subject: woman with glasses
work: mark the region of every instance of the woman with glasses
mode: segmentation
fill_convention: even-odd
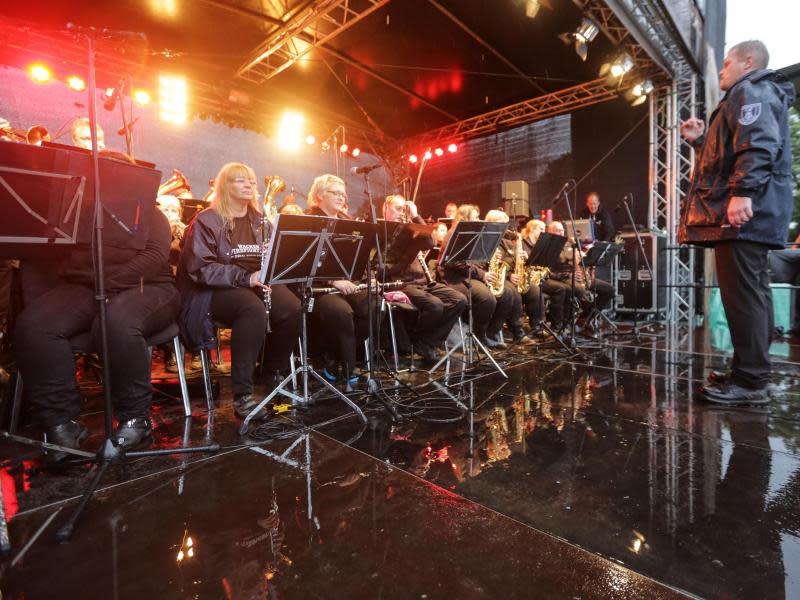
[[[271,302],[269,320],[271,331],[266,340],[265,367],[273,377],[271,384],[278,380],[280,370],[288,365],[290,355],[300,332],[300,301],[285,285],[263,286],[259,280],[263,242],[269,239],[271,225],[262,218],[262,208],[259,204],[255,173],[249,166],[239,163],[230,163],[223,166],[215,180],[213,198],[210,207],[198,213],[186,231],[177,274],[179,288],[183,297],[181,324],[184,336],[195,347],[209,347],[214,344],[213,320],[231,327],[231,373],[235,413],[242,418],[246,417],[259,402],[253,397],[254,369],[264,340],[268,321],[263,294],[265,289],[270,290]]]
[[[355,369],[357,341],[366,339],[368,330],[368,316],[367,295],[366,291],[357,292],[355,283],[347,280],[339,280],[331,283],[342,294],[326,294],[316,298],[310,317],[311,327],[321,334],[316,338],[323,341],[323,350],[328,358],[322,374],[331,382],[337,379],[337,359],[341,364],[345,391],[351,390],[359,379]],[[315,178],[308,195],[308,206],[307,215],[340,218],[350,218],[345,211],[347,200],[344,181],[335,175],[326,174]]]

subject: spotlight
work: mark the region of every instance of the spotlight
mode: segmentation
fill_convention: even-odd
[[[588,44],[593,41],[599,32],[599,26],[591,19],[584,17],[574,34],[575,42],[575,50],[579,57],[584,61],[586,61],[588,54]]]
[[[185,78],[163,74],[159,76],[159,98],[160,116],[165,121],[180,125],[186,122],[187,116],[187,84]]]
[[[347,152],[349,147],[348,146],[346,143],[342,143],[339,148],[340,153],[344,153],[343,154]]]
[[[282,116],[277,136],[277,140],[279,148],[287,150],[296,150],[300,143],[301,134],[304,118],[299,112],[287,111]]]
[[[637,106],[643,104],[646,100],[648,95],[653,91],[654,87],[650,80],[643,80],[632,87],[629,92],[629,97],[632,106]]]
[[[416,154],[411,154],[409,157],[409,162],[413,164],[417,163],[418,162],[418,158]]]
[[[611,75],[616,78],[619,78],[628,73],[633,68],[634,64],[630,56],[626,53],[621,53],[614,61],[611,65],[610,70]]]
[[[150,104],[151,97],[148,91],[141,89],[137,89],[139,90],[135,90],[133,96],[135,101],[142,106]]]
[[[305,139],[305,140],[308,145],[312,145],[315,144],[316,139],[315,136],[311,135],[308,135]]]
[[[434,152],[437,157],[440,157],[444,155],[444,150],[441,148],[436,148]]]
[[[30,75],[33,80],[38,83],[44,83],[48,82],[51,78],[51,73],[49,69],[41,63],[38,63],[31,66],[29,70]]]
[[[525,7],[525,13],[527,18],[533,19],[536,17],[541,7],[541,3],[540,0],[527,0]]]
[[[430,150],[428,150],[424,153],[423,157],[425,161],[429,160],[432,158],[432,154]]]
[[[323,141],[321,144],[321,148],[322,152],[325,152],[329,150],[330,149],[330,145],[328,141]]]
[[[447,149],[449,153],[456,153],[458,148],[456,144],[454,143],[452,143],[448,145]]]
[[[84,80],[78,76],[72,75],[67,78],[67,85],[73,90],[77,92],[85,91],[86,85]]]
[[[360,149],[356,147],[352,150],[351,154],[353,158],[357,158],[360,154],[361,153]]]

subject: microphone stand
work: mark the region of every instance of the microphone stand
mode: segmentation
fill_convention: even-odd
[[[574,220],[574,215],[567,192],[568,187],[564,187],[559,193],[554,204],[557,204],[560,197],[564,197],[572,230],[573,238],[575,242],[572,249],[572,268],[570,298],[570,308],[572,313],[571,324],[571,331],[569,343],[570,349],[576,350],[576,328],[577,310],[575,309],[576,271],[576,253],[580,248],[580,244]],[[581,266],[582,264],[582,256],[581,258]]]
[[[124,84],[115,91],[119,105],[122,121],[122,125],[126,143],[127,154],[134,160],[134,151],[132,133],[133,124],[126,113],[124,102]],[[132,79],[130,76],[126,76],[122,81],[129,86],[132,86]],[[132,118],[132,104],[130,117]]]

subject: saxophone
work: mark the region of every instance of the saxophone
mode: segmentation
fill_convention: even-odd
[[[498,298],[502,295],[507,271],[507,264],[502,259],[502,254],[499,248],[498,248],[489,263],[488,272],[495,274],[495,281],[489,288],[493,295]]]
[[[519,293],[523,295],[529,291],[530,287],[530,282],[528,277],[526,277],[526,268],[525,261],[522,256],[523,249],[522,242],[522,238],[521,234],[518,234],[516,244],[514,270],[514,274],[518,277],[518,281],[516,288]]]
[[[539,286],[543,281],[551,276],[550,268],[544,267],[535,266],[528,269],[528,280],[530,285]]]

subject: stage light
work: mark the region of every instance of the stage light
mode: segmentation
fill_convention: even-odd
[[[310,145],[314,145],[316,141],[316,140],[315,136],[311,135],[309,135],[305,138],[306,144]]]
[[[616,78],[619,78],[628,73],[633,68],[634,64],[630,56],[626,53],[621,53],[614,61],[611,65],[610,70],[611,75]]]
[[[636,84],[632,89],[632,94],[637,97],[647,95],[653,91],[654,87],[650,80],[645,80],[641,82]]]
[[[146,90],[140,89],[134,90],[133,96],[134,100],[139,104],[143,106],[149,104],[151,100],[150,94]]]
[[[599,32],[599,26],[591,19],[584,17],[574,34],[575,42],[575,50],[579,57],[584,61],[586,61],[588,54],[588,44],[594,40]]]
[[[344,154],[345,153],[347,152],[349,148],[347,144],[346,143],[342,143],[339,148],[340,153]]]
[[[352,150],[351,154],[353,158],[357,158],[360,154],[361,153],[360,149],[356,147]]]
[[[72,75],[67,78],[67,84],[69,88],[77,92],[85,91],[86,85],[84,80],[78,76]]]
[[[447,149],[449,153],[456,153],[458,149],[458,146],[454,143],[452,143],[448,145]]]
[[[165,121],[180,125],[186,122],[188,113],[187,108],[187,84],[185,78],[163,74],[159,76],[159,98],[160,116]]]
[[[300,143],[302,133],[304,118],[302,114],[292,111],[287,111],[282,115],[277,137],[278,144],[279,148],[286,150],[293,150],[297,149]]]
[[[444,150],[441,148],[436,148],[434,151],[435,155],[438,157],[440,157],[444,155]]]
[[[541,7],[541,3],[540,0],[526,0],[525,12],[527,17],[533,20],[537,15]]]
[[[51,73],[49,69],[41,63],[38,63],[31,66],[29,70],[30,75],[33,80],[38,83],[44,83],[48,82],[51,78]]]
[[[416,154],[411,154],[409,157],[409,162],[413,164],[417,163],[418,162],[418,158]]]
[[[432,158],[432,154],[430,150],[428,150],[424,153],[423,157],[425,161],[429,160]]]

